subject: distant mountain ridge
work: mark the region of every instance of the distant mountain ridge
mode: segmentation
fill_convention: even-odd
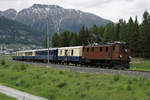
[[[49,29],[52,36],[53,31],[54,32],[60,32],[65,30],[74,31],[72,32],[77,32],[79,31],[81,26],[84,25],[90,27],[91,27],[95,24],[99,26],[101,25],[105,25],[111,21],[102,18],[90,13],[86,13],[78,10],[70,9],[65,9],[59,6],[55,5],[48,5],[34,4],[34,5],[28,8],[22,10],[18,12],[17,11],[13,9],[9,9],[5,11],[1,12],[0,13],[1,16],[4,16],[8,18],[22,23],[30,26],[34,29],[41,31],[46,33],[47,27],[47,19],[49,22]]]

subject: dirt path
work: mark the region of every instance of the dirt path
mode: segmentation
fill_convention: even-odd
[[[38,96],[36,96],[32,95],[18,90],[11,88],[1,85],[0,86],[0,92],[7,95],[11,97],[17,98],[17,100],[49,100]]]

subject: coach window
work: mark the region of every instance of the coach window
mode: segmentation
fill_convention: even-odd
[[[115,51],[115,46],[113,46],[113,51]]]
[[[60,55],[62,55],[62,50],[60,50]]]
[[[102,52],[102,47],[100,47],[100,52]]]
[[[108,47],[106,47],[106,52],[108,52]]]
[[[72,49],[71,54],[73,57],[73,51]]]
[[[92,52],[94,52],[94,47],[92,47]]]
[[[89,52],[89,48],[87,48],[87,52]]]
[[[65,56],[69,55],[68,54],[68,50],[65,50]]]

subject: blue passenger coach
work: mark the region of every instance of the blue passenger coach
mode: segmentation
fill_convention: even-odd
[[[48,49],[38,49],[40,50],[36,50],[35,53],[35,60],[40,61],[47,61],[48,59]],[[56,48],[50,48],[49,51],[49,61],[53,61],[51,62],[57,61],[58,49]]]

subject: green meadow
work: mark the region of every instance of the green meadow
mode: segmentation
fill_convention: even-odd
[[[141,77],[139,78],[134,77],[130,77],[115,75],[103,75],[86,73],[82,73],[67,71],[59,70],[37,66],[30,65],[21,63],[16,63],[8,62],[3,60],[1,61],[0,62],[0,84],[4,85],[24,91],[35,95],[44,97],[49,99],[50,100],[150,100],[150,80],[146,78]]]

